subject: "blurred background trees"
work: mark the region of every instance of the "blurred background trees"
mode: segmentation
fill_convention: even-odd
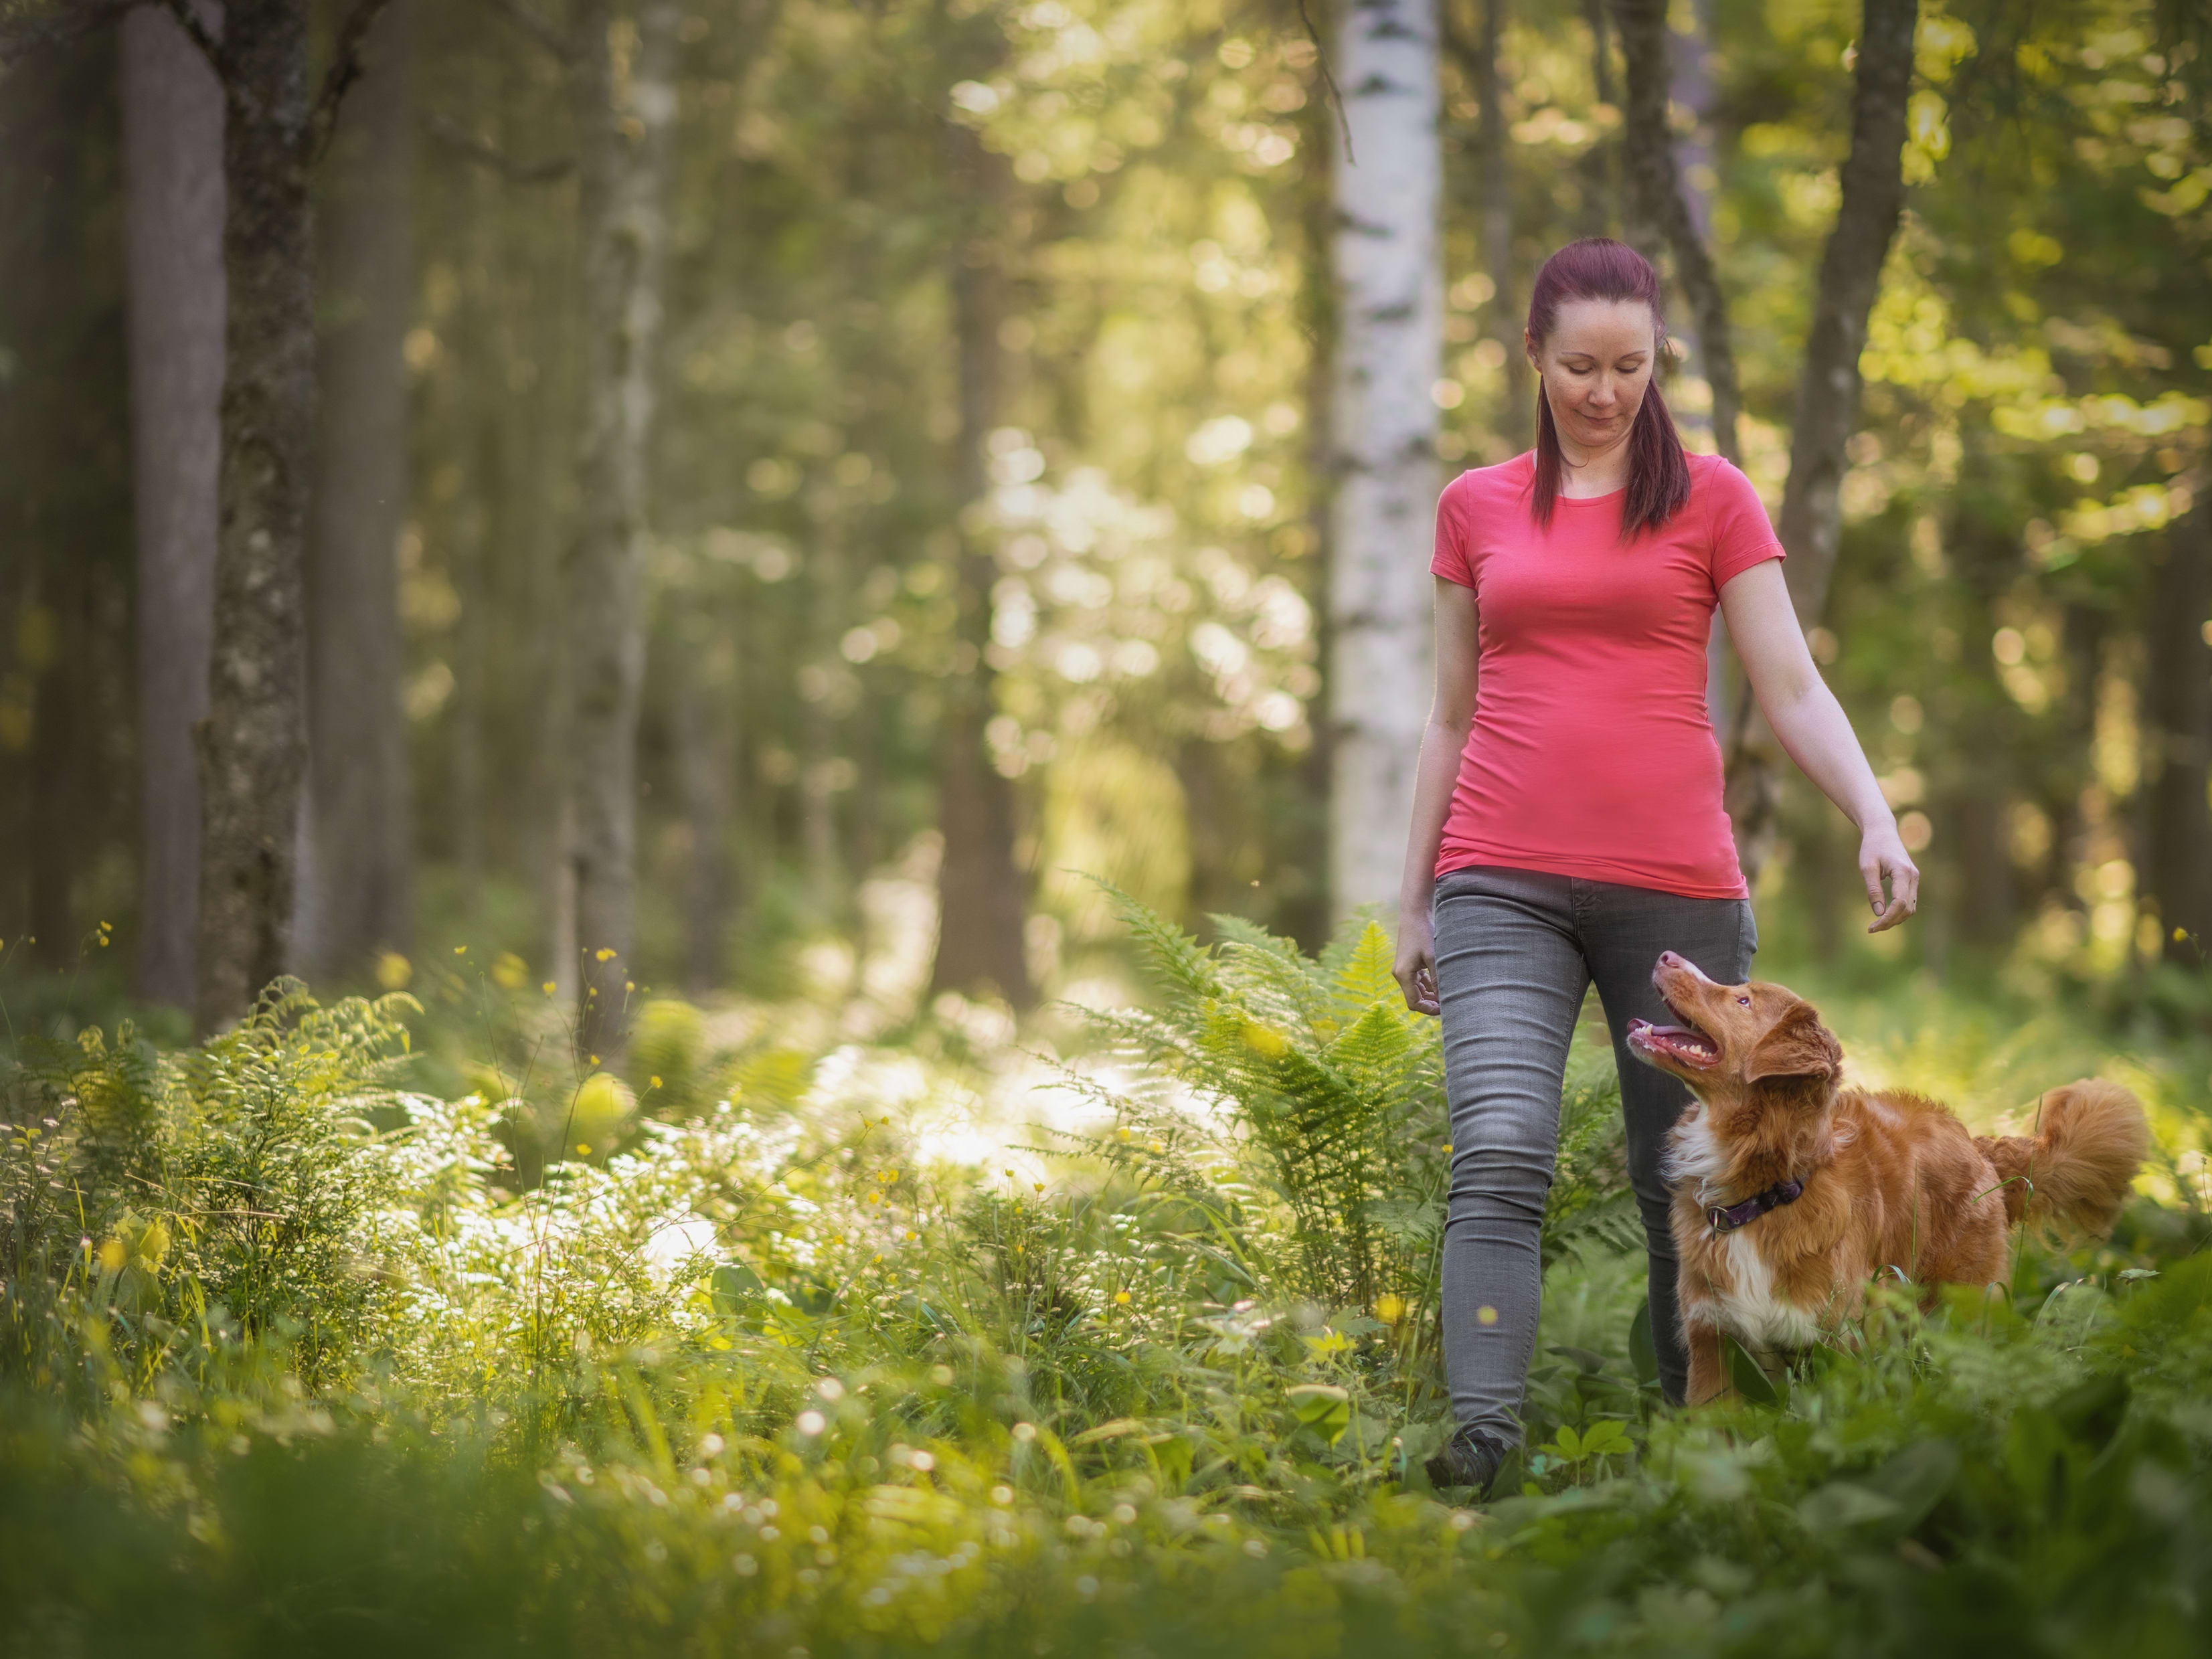
[[[2200,8],[2107,0],[2048,14],[1984,0],[1372,4],[1260,0],[403,0],[377,22],[313,186],[317,416],[287,438],[314,488],[304,534],[307,814],[291,950],[321,975],[402,984],[416,956],[467,944],[506,954],[513,977],[618,1013],[641,984],[773,990],[803,973],[851,987],[882,881],[939,899],[933,991],[1030,1001],[1113,967],[1091,871],[1188,920],[1233,910],[1315,941],[1400,842],[1399,805],[1362,760],[1367,733],[1420,719],[1422,629],[1363,655],[1368,569],[1412,606],[1425,590],[1427,512],[1376,503],[1374,450],[1419,486],[1526,447],[1534,410],[1517,327],[1534,264],[1572,235],[1612,231],[1665,252],[1683,356],[1668,392],[1696,444],[1734,447],[1776,513],[1808,483],[1792,442],[1838,457],[1790,562],[1832,568],[1804,618],[1930,877],[1921,919],[1866,959],[2081,985],[2202,1020],[2200,927],[2212,921],[2212,655],[2204,448],[2212,362],[2205,29]],[[76,32],[52,3],[0,6],[0,25],[58,38],[0,82],[0,925],[9,962],[66,965],[109,936],[150,1000],[189,1003],[198,787],[182,744],[201,711],[216,519],[209,332],[224,313],[205,64],[158,13]],[[1794,776],[1780,780],[1760,899],[1769,949],[1841,954],[1860,898],[1846,827]],[[1364,28],[1383,30],[1409,118],[1370,140]],[[1904,196],[1886,246],[1856,161],[1869,73],[1888,68],[1867,158]],[[1363,275],[1352,225],[1374,216],[1401,250]],[[351,7],[314,10],[319,69]]]

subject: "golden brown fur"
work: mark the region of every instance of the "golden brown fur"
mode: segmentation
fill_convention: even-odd
[[[2119,1085],[2087,1079],[2048,1092],[2028,1137],[1976,1138],[1942,1104],[1911,1093],[1840,1089],[1843,1052],[1811,1005],[1778,984],[1718,985],[1670,951],[1655,969],[1654,983],[1684,1026],[1631,1025],[1628,1045],[1643,1059],[1683,1079],[1697,1098],[1671,1133],[1668,1160],[1692,1404],[1723,1392],[1722,1332],[1755,1352],[1802,1347],[1831,1334],[1856,1310],[1868,1284],[1880,1275],[1931,1289],[1941,1283],[1990,1284],[2006,1275],[2008,1224],[2022,1217],[2098,1234],[2109,1228],[2148,1146],[2142,1106]],[[1728,1232],[1717,1231],[1708,1215],[1791,1179],[1802,1183],[1802,1196]]]

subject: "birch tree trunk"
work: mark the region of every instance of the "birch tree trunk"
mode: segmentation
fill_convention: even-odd
[[[1846,465],[1845,444],[1857,425],[1862,384],[1859,362],[1881,272],[1901,213],[1905,191],[1901,161],[1919,0],[1864,0],[1856,61],[1851,145],[1842,172],[1838,215],[1824,253],[1801,377],[1787,483],[1778,531],[1789,556],[1783,565],[1797,621],[1807,630],[1820,622],[1841,537],[1839,487]],[[1771,846],[1776,797],[1774,744],[1747,696],[1735,714],[1727,802],[1746,876],[1753,881]]]
[[[964,220],[955,243],[951,276],[959,416],[954,483],[960,521],[954,586],[957,608],[954,672],[946,677],[940,755],[939,827],[945,842],[939,877],[939,933],[931,990],[992,990],[1019,1009],[1035,1003],[1024,953],[1025,883],[1014,857],[1014,804],[1011,783],[989,762],[986,727],[996,711],[995,674],[988,659],[996,562],[987,535],[970,516],[989,491],[985,442],[1000,422],[1004,366],[999,332],[1006,313],[1001,220],[1006,192],[1004,160],[985,149],[971,131],[957,127],[947,133]]]
[[[2204,964],[2212,942],[2212,805],[2208,805],[2208,784],[2212,782],[2212,652],[2204,632],[2212,607],[2212,508],[2200,506],[2169,527],[2152,588],[2153,611],[2146,621],[2149,659],[2147,675],[2148,754],[2151,775],[2143,888],[2157,907],[2166,959],[2194,967]]]
[[[216,552],[225,321],[223,93],[204,56],[166,12],[147,7],[125,18],[121,40],[133,490],[138,589],[137,660],[143,854],[137,984],[142,1000],[186,1008],[195,1000],[201,806],[191,729],[206,711]],[[200,14],[210,27],[220,27],[220,9],[208,4]]]
[[[1437,487],[1436,383],[1441,370],[1442,289],[1438,224],[1440,179],[1436,13],[1433,0],[1350,0],[1342,11],[1335,57],[1352,142],[1337,157],[1333,260],[1339,295],[1339,330],[1333,392],[1334,490],[1330,583],[1332,756],[1330,888],[1337,915],[1396,894],[1419,746],[1431,692],[1430,540]]]
[[[234,1022],[287,964],[295,888],[297,822],[306,752],[304,548],[315,401],[311,209],[307,186],[312,115],[307,84],[308,9],[305,0],[229,0],[219,65],[228,94],[225,131],[227,342],[208,714],[197,727],[202,811],[197,1024],[203,1034]]]
[[[304,972],[352,971],[381,950],[407,948],[411,902],[407,757],[401,709],[397,547],[408,501],[407,404],[402,353],[413,285],[409,234],[412,129],[408,58],[410,8],[391,4],[368,40],[368,72],[333,139],[319,303],[327,322],[319,352],[320,427],[308,552],[311,873],[304,871],[295,956]]]
[[[644,567],[648,519],[648,446],[656,396],[653,363],[660,321],[665,219],[680,9],[673,0],[647,0],[619,15],[611,0],[586,0],[578,8],[577,58],[570,71],[578,132],[585,251],[585,432],[578,468],[581,518],[568,568],[574,830],[569,847],[582,980],[577,1036],[586,1053],[611,1064],[625,1041],[625,998],[634,945],[637,729],[645,648]]]

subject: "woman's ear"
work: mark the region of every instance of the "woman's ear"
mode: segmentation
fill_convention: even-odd
[[[1524,327],[1523,335],[1524,352],[1529,362],[1540,374],[1541,369],[1540,343]]]
[[[1825,1026],[1810,1004],[1798,1001],[1754,1045],[1746,1064],[1746,1081],[1753,1084],[1770,1078],[1814,1078],[1831,1081],[1840,1075],[1843,1058],[1839,1042]]]

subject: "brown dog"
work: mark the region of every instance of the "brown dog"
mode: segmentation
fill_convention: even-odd
[[[1843,1051],[1810,1004],[1775,983],[1718,984],[1671,951],[1660,956],[1652,982],[1682,1025],[1631,1021],[1627,1044],[1641,1059],[1683,1079],[1696,1097],[1671,1133],[1665,1168],[1673,1188],[1681,1313],[1689,1353],[1688,1401],[1699,1403],[1723,1391],[1723,1331],[1754,1352],[1799,1349],[1832,1334],[1857,1310],[1868,1283],[1892,1271],[1915,1286],[1998,1282],[2007,1273],[2007,1226],[2024,1216],[2097,1234],[2108,1229],[2148,1147],[2148,1123],[2136,1097],[2115,1084],[2084,1079],[2045,1095],[2033,1137],[1976,1138],[1942,1104],[1912,1094],[1840,1090]]]

